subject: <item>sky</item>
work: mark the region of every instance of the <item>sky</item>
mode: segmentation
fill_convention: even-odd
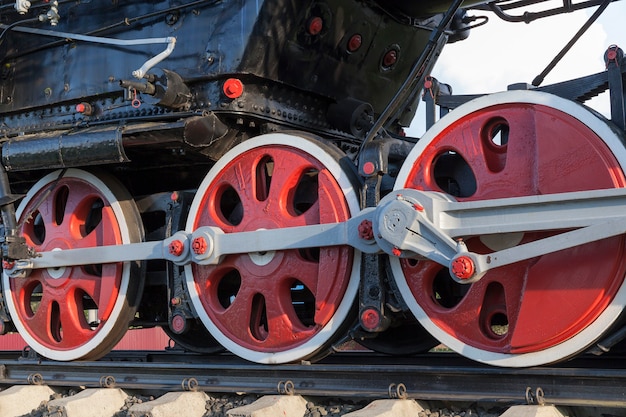
[[[440,81],[451,85],[454,94],[488,93],[506,90],[507,85],[520,82],[530,83],[553,59],[594,12],[593,8],[538,20],[529,24],[505,22],[488,12],[470,11],[469,15],[486,15],[490,18],[487,24],[472,30],[468,39],[446,46],[431,75]],[[545,79],[542,86],[603,71],[605,67],[603,56],[609,45],[618,45],[626,52],[626,30],[623,25],[626,20],[626,0],[620,0],[610,4],[594,25],[590,27],[574,46]],[[410,127],[406,129],[408,136],[421,136],[424,131],[424,106],[420,105],[417,115]],[[605,115],[609,114],[608,93],[587,103],[592,107]],[[563,5],[562,1],[547,2],[552,6]],[[573,3],[579,4],[582,0]]]

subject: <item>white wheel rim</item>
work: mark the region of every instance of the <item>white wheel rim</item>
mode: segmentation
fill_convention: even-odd
[[[398,258],[390,257],[391,266],[394,278],[402,294],[407,294],[405,301],[411,311],[424,328],[449,348],[469,358],[489,365],[512,367],[526,367],[552,363],[568,358],[585,350],[603,334],[620,318],[626,302],[626,283],[622,283],[613,300],[594,322],[569,339],[557,345],[539,351],[517,354],[509,354],[497,353],[470,346],[452,336],[433,322],[413,296]],[[472,113],[493,105],[508,103],[520,103],[537,104],[555,108],[579,120],[602,138],[619,163],[623,172],[626,165],[626,150],[617,133],[606,123],[582,105],[550,94],[530,91],[511,91],[484,96],[464,104],[443,118],[424,135],[408,155],[406,161],[416,161],[419,156],[438,135],[452,123]],[[413,163],[404,163],[396,180],[395,190],[402,189],[410,174]]]
[[[191,265],[186,265],[185,269],[187,284],[194,307],[204,325],[220,344],[233,353],[245,359],[259,363],[284,363],[291,362],[305,358],[314,353],[334,336],[349,314],[358,290],[360,259],[360,253],[355,250],[350,278],[343,298],[329,322],[316,334],[311,339],[296,347],[278,352],[261,352],[241,346],[225,335],[213,322],[205,310],[196,287]],[[358,212],[359,208],[358,199],[349,178],[336,161],[320,147],[311,141],[295,136],[284,134],[276,133],[261,136],[251,139],[232,149],[221,158],[209,172],[200,186],[191,206],[186,227],[187,233],[192,233],[196,216],[201,208],[202,198],[213,179],[233,158],[249,150],[268,145],[280,145],[297,148],[311,155],[327,168],[343,191],[350,213]]]
[[[26,326],[19,319],[18,310],[11,295],[10,278],[7,274],[3,273],[3,285],[5,300],[14,323],[20,335],[36,352],[50,359],[62,361],[69,361],[84,358],[98,348],[113,329],[125,305],[131,270],[129,263],[124,263],[120,283],[119,294],[108,320],[104,324],[89,341],[74,349],[66,350],[55,350],[43,345],[32,336]],[[109,202],[118,222],[123,243],[131,243],[131,235],[122,209],[117,198],[104,182],[94,175],[78,169],[68,169],[64,176],[81,179],[96,187]],[[26,206],[36,193],[56,180],[60,174],[58,170],[47,175],[37,182],[29,191],[16,210],[16,216],[19,220]]]

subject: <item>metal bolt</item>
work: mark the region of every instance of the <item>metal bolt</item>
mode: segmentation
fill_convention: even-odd
[[[178,13],[171,13],[167,15],[165,19],[167,25],[173,25],[177,23],[179,19],[179,17]]]
[[[392,249],[392,253],[393,255],[398,257],[401,256],[402,252],[399,248],[395,247]]]
[[[368,308],[361,313],[360,321],[362,326],[367,330],[373,330],[377,328],[380,324],[381,319],[380,315],[378,311],[372,308]]]
[[[451,267],[452,273],[457,277],[461,279],[469,279],[474,275],[475,269],[473,260],[467,256],[461,256],[453,260]]]
[[[184,244],[182,241],[178,240],[173,240],[169,245],[169,253],[174,256],[178,256],[177,257],[182,255],[184,250]]]
[[[361,239],[368,240],[372,240],[374,237],[372,223],[370,220],[364,220],[359,224],[358,228],[359,236]]]
[[[206,241],[204,237],[198,237],[193,240],[192,244],[192,248],[193,252],[197,255],[201,255],[205,253],[207,249],[208,246]]]
[[[172,331],[177,334],[181,334],[184,333],[187,327],[187,321],[184,317],[179,314],[176,314],[172,316],[170,327]]]

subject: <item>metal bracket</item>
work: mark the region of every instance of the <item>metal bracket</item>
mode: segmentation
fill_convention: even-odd
[[[197,379],[193,377],[189,377],[191,378],[184,378],[182,382],[181,383],[181,388],[185,391],[197,391],[198,389],[199,384]]]
[[[490,269],[610,237],[626,233],[626,216],[623,211],[626,200],[626,190],[618,188],[546,195],[465,202],[454,202],[440,194],[409,189],[397,191],[397,195],[386,196],[381,202],[374,224],[378,243],[383,250],[396,256],[427,259],[440,263],[451,270],[453,278],[462,283],[471,283],[481,278]],[[454,239],[465,236],[498,237],[491,245],[494,252],[484,255],[468,252],[463,243]],[[568,230],[560,234],[519,245],[521,232],[543,230]]]
[[[533,392],[532,387],[527,387],[525,394],[526,401],[528,405],[535,405],[533,404],[541,405],[545,405],[545,399],[543,390],[540,386]]]
[[[388,390],[389,398],[394,399],[407,399],[408,397],[407,390],[405,384],[401,383],[397,384],[393,383],[388,387]]]
[[[277,390],[279,394],[284,395],[294,395],[295,393],[295,387],[294,383],[290,380],[286,380],[288,381],[279,381],[277,385]]]
[[[607,50],[604,57],[607,68],[609,88],[611,113],[611,121],[619,127],[622,131],[626,129],[626,93],[621,66],[624,56],[623,50],[615,45],[611,45]]]

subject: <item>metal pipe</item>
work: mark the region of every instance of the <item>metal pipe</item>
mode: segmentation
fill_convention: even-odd
[[[0,211],[5,234],[12,235],[17,226],[16,216],[10,188],[10,185],[7,172],[2,164],[0,164],[0,201],[5,200],[11,201],[0,206]]]
[[[0,24],[0,29],[11,30],[24,33],[61,38],[80,41],[118,46],[132,46],[153,44],[166,43],[168,44],[165,50],[147,61],[138,69],[132,72],[134,77],[140,79],[152,68],[157,64],[167,58],[173,52],[176,42],[176,37],[148,38],[126,40],[78,34],[73,33],[56,31],[18,26],[12,27]]]
[[[49,168],[64,168],[78,166],[127,162],[128,160],[122,145],[122,135],[120,129],[95,129],[91,131],[80,131],[68,134],[34,136],[30,138],[22,138],[6,142],[2,147],[2,169],[9,171],[20,171]],[[2,176],[0,171],[0,180]]]
[[[600,6],[567,44],[555,57],[548,65],[532,82],[533,87],[539,86],[543,81],[545,77],[558,63],[586,31],[597,19],[601,15],[611,2],[613,0],[605,0]]]
[[[401,87],[376,121],[368,133],[362,145],[362,149],[364,144],[374,139],[378,132],[389,119],[397,112],[399,107],[412,92],[413,88],[415,82],[424,75],[426,64],[437,50],[443,38],[446,36],[445,31],[455,14],[462,4],[464,0],[455,0],[444,15],[441,22],[432,33],[426,46],[417,60],[414,64],[410,72]]]

